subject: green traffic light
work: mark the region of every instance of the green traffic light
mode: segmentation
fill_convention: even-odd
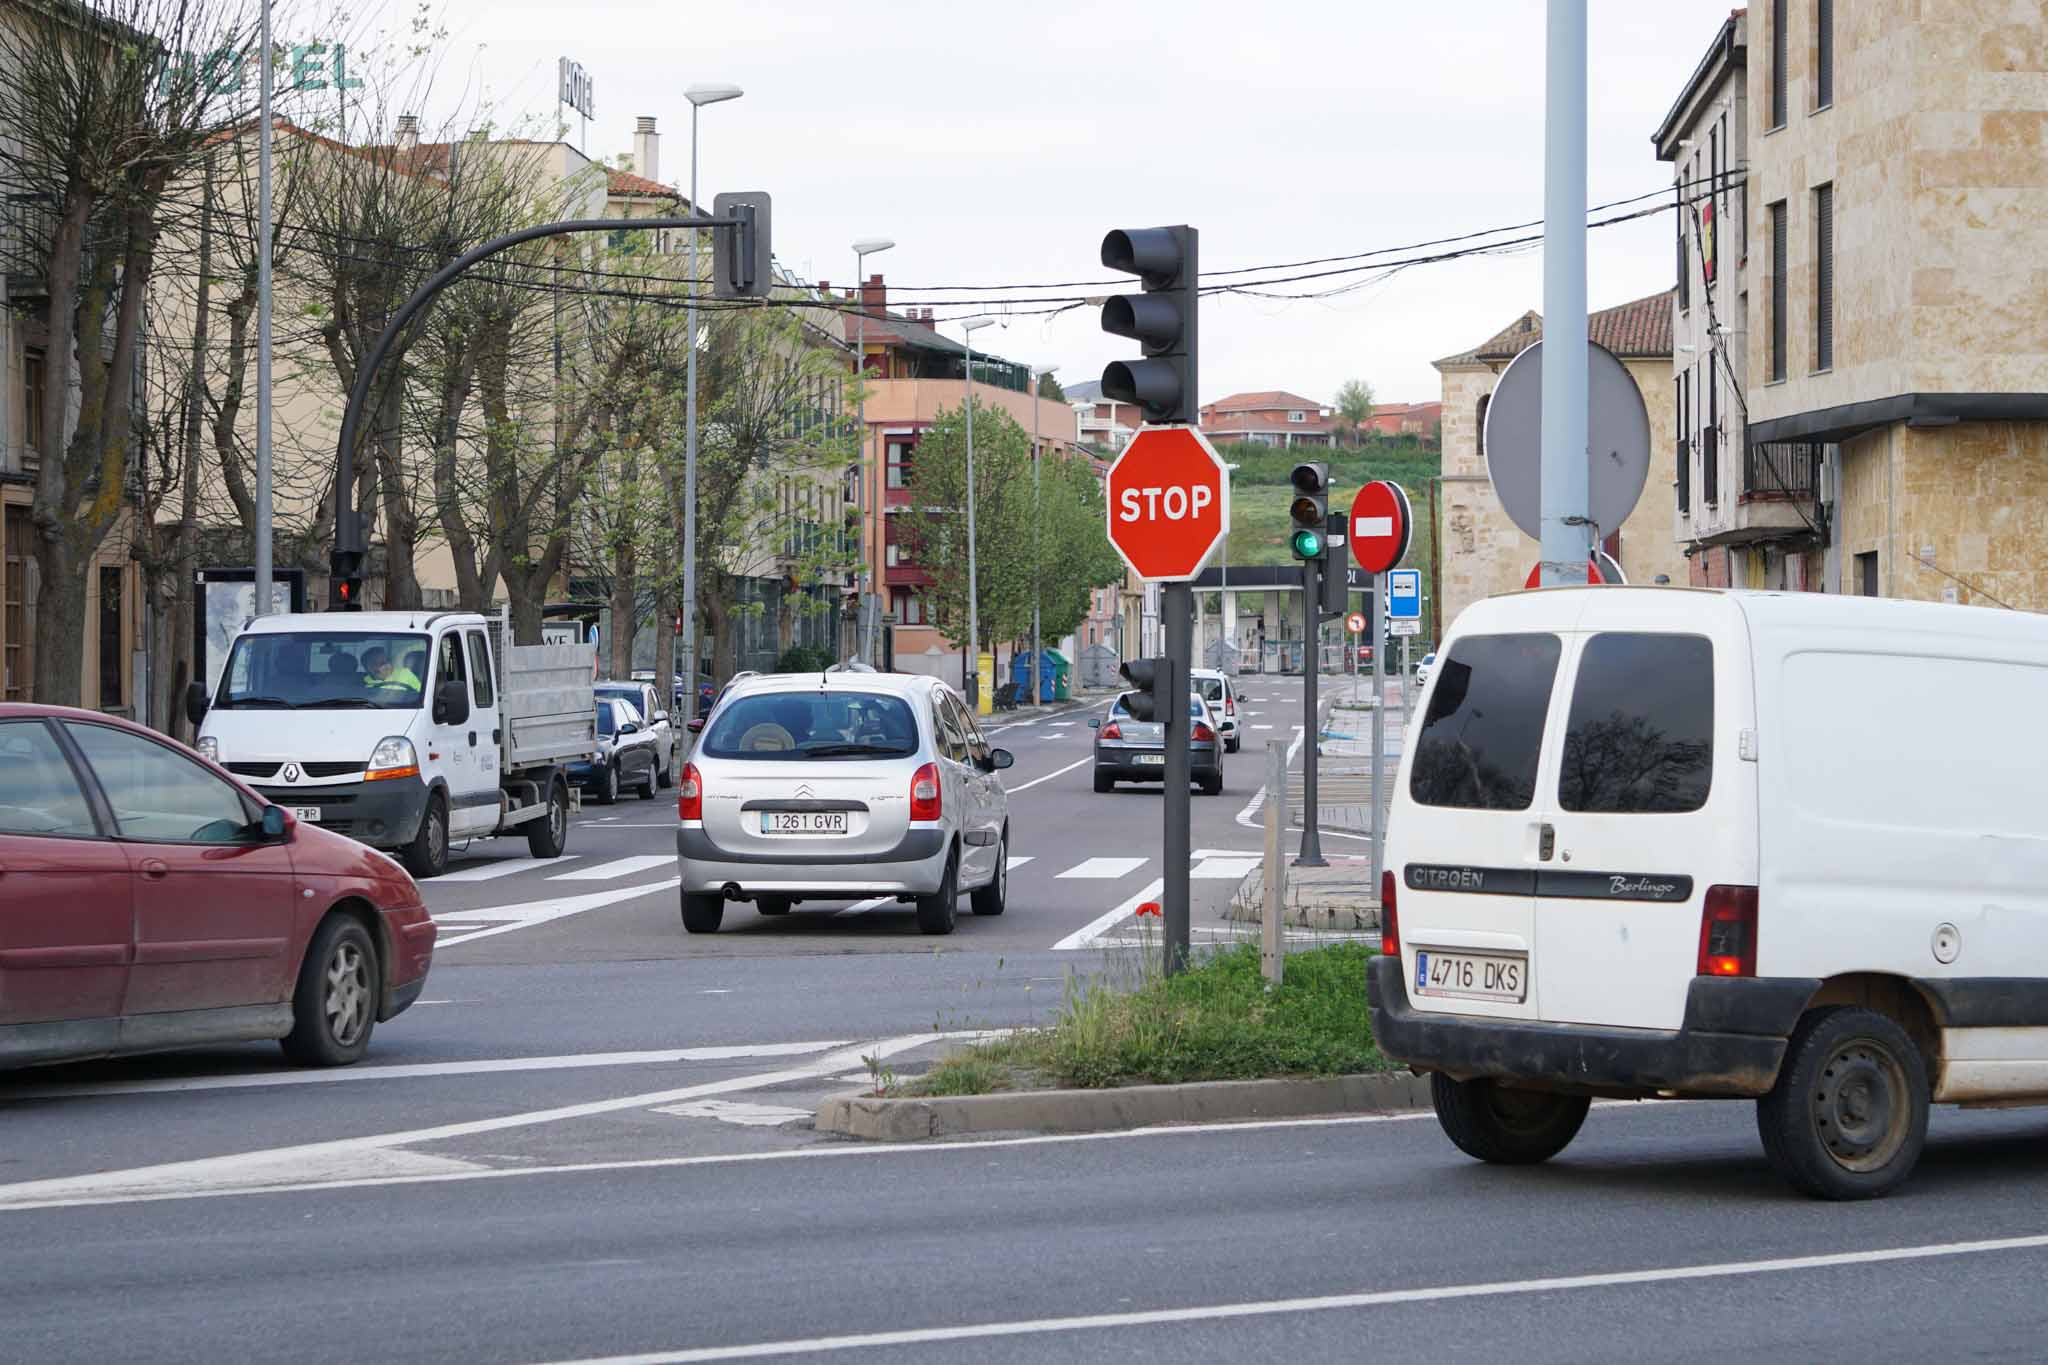
[[[1294,532],[1291,540],[1292,552],[1297,558],[1306,560],[1320,558],[1323,550],[1323,535],[1313,529],[1301,529]]]

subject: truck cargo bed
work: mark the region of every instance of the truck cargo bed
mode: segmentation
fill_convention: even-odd
[[[503,645],[499,651],[503,672],[499,704],[504,729],[503,760],[506,772],[587,758],[596,751],[594,677],[595,646],[585,644]]]

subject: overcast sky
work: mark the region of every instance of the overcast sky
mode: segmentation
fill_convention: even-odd
[[[470,74],[504,116],[552,115],[559,55],[581,62],[595,81],[596,114],[584,145],[593,157],[629,152],[636,115],[659,118],[664,181],[687,183],[689,110],[682,88],[699,80],[739,83],[745,98],[703,110],[699,190],[764,189],[773,193],[776,256],[806,278],[851,281],[855,238],[886,235],[898,245],[869,263],[888,277],[892,302],[944,298],[904,287],[1103,279],[1096,252],[1106,229],[1187,221],[1201,230],[1203,268],[1214,270],[1373,250],[1541,216],[1544,16],[1542,0],[1418,4],[1385,0],[1164,0],[1026,5],[927,0],[738,2],[447,0],[451,78]],[[1327,402],[1346,377],[1365,377],[1382,401],[1422,401],[1440,395],[1431,360],[1476,344],[1541,300],[1541,254],[1537,251],[1417,267],[1339,298],[1286,302],[1222,297],[1202,306],[1202,398],[1279,387]],[[1671,168],[1656,161],[1649,138],[1729,11],[1727,0],[1592,0],[1589,199],[1599,204],[1667,186]],[[1063,382],[1093,379],[1132,344],[1101,333],[1094,307],[1052,318],[1020,317],[978,334],[979,343],[1018,361],[1059,365]],[[1656,292],[1672,283],[1671,224],[1664,216],[1591,234],[1588,293],[1594,309]]]

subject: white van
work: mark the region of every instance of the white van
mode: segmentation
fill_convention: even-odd
[[[2048,1102],[2048,617],[2014,612],[1834,596],[1604,587],[1519,592],[1467,609],[1444,644],[1402,763],[1388,827],[1381,956],[1370,967],[1371,1022],[1386,1055],[1432,1077],[1436,1111],[1450,1139],[1475,1158],[1502,1163],[1542,1162],[1569,1144],[1594,1097],[1754,1097],[1766,1155],[1797,1188],[1828,1199],[1878,1196],[1908,1176],[1923,1146],[1929,1102],[1999,1105]]]

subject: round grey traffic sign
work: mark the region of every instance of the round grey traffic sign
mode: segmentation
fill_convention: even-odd
[[[1619,359],[1599,344],[1588,343],[1589,517],[1596,526],[1595,543],[1617,530],[1638,502],[1646,481],[1650,457],[1650,428],[1645,402],[1636,384]],[[1506,368],[1489,399],[1482,437],[1489,478],[1499,500],[1516,526],[1533,539],[1541,540],[1542,349],[1541,340],[1522,351]]]

